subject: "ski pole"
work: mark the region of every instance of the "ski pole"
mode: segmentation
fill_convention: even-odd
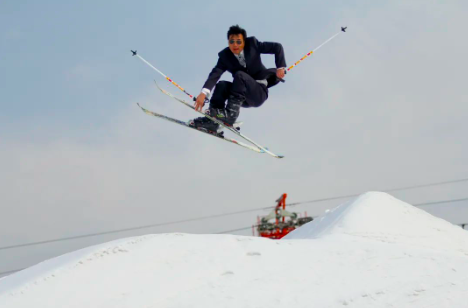
[[[187,92],[187,91],[175,82],[170,78],[163,73],[152,65],[152,64],[147,61],[142,57],[139,54],[138,55],[136,49],[135,51],[131,50],[131,51],[133,54],[133,56],[136,56],[146,64],[152,68],[174,85],[178,88],[195,101],[196,101],[196,97],[195,97]]]
[[[196,97],[195,97],[189,93],[183,88],[151,64],[138,54],[136,50],[135,51],[131,50],[133,56],[136,56],[142,61],[161,75],[178,88],[195,101],[196,101]],[[298,61],[291,66],[286,69],[285,72],[286,73],[296,66],[306,58],[333,39],[337,36],[342,32],[346,32],[347,27],[341,27],[341,32],[339,32],[334,35],[316,48],[308,53]],[[209,100],[205,99],[205,103]],[[281,79],[279,79],[283,82],[285,81]]]
[[[331,37],[323,43],[316,48],[305,55],[291,66],[286,69],[285,73],[286,73],[296,66],[306,58],[313,54],[315,52],[323,46],[329,42],[337,36],[342,32],[346,32],[347,27],[341,27],[341,31],[337,33]]]

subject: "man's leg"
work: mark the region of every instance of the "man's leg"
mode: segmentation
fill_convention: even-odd
[[[224,111],[225,107],[225,103],[229,96],[231,91],[232,83],[227,81],[221,81],[219,82],[218,82],[212,95],[210,99],[210,108],[223,109]]]
[[[253,107],[259,107],[267,100],[268,96],[268,90],[266,86],[259,83],[249,75],[242,71],[240,71],[235,74],[233,84],[231,90],[231,94],[240,98],[244,100],[242,106],[242,107],[246,108]]]
[[[268,97],[268,91],[266,87],[258,82],[249,75],[242,71],[238,71],[234,76],[234,78],[231,89],[231,94],[228,99],[228,102],[226,106],[226,124],[232,125],[238,118],[240,111],[240,107],[260,107]]]

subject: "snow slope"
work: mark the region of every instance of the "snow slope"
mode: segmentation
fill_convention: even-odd
[[[328,212],[322,217],[289,234],[287,238],[279,241],[243,236],[221,235],[162,234],[123,239],[88,248],[52,259],[0,280],[0,307],[133,307],[151,308],[169,307],[394,307],[468,307],[468,233],[461,229],[383,193],[367,193]]]
[[[368,192],[327,212],[325,215],[287,235],[284,239],[302,239],[321,238],[332,235],[343,234],[390,243],[408,244],[408,245],[425,247],[435,249],[448,249],[468,253],[468,232],[442,219],[436,217],[418,208],[412,206],[385,193],[375,192]]]

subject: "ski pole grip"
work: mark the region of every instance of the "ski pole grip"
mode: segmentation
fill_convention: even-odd
[[[278,77],[279,80],[284,83],[286,81],[283,79]],[[287,72],[286,68],[283,68],[285,74],[286,76]]]
[[[209,104],[209,99],[205,98],[204,103],[204,105]],[[195,101],[197,101],[197,97],[194,96],[193,99],[193,101],[197,102]]]

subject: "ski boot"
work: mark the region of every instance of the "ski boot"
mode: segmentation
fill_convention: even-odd
[[[222,126],[206,117],[199,117],[189,121],[188,122],[189,125],[198,129],[203,130],[216,135],[222,135]],[[209,108],[205,113],[220,120],[224,122],[226,117],[226,113],[224,109],[213,108]]]
[[[226,118],[224,122],[226,125],[231,126],[238,130],[240,130],[240,125],[242,125],[242,122],[236,122],[237,119],[239,115],[241,106],[244,101],[245,100],[237,96],[231,95],[230,95],[227,103],[225,112],[226,114]]]
[[[233,95],[230,95],[228,102],[225,109],[213,108],[210,107],[205,113],[209,115],[224,123],[225,125],[230,126],[240,131],[240,127],[242,124],[242,122],[236,122],[240,112],[240,108],[244,100],[243,99]],[[204,130],[211,133],[221,136],[223,135],[223,128],[222,126],[206,117],[200,117],[189,121],[188,124],[198,129]]]

